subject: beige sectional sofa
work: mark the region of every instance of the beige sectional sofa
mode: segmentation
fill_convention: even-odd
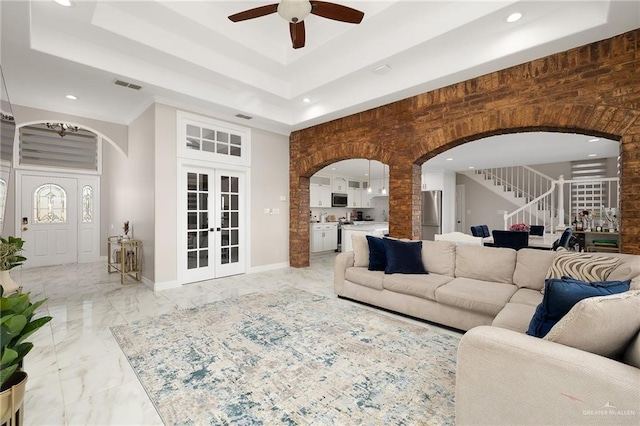
[[[624,358],[615,360],[579,349],[525,334],[536,308],[543,299],[542,290],[547,273],[557,252],[531,249],[515,251],[511,249],[462,245],[444,241],[422,241],[422,261],[429,274],[387,274],[367,269],[365,246],[362,242],[354,243],[355,252],[345,252],[337,255],[334,266],[334,289],[338,296],[358,301],[465,331],[459,347],[456,381],[456,424],[531,424],[640,424],[640,339],[637,335],[626,350]],[[640,256],[621,254],[601,254],[620,258],[620,263],[608,276],[608,280],[625,280],[640,277]],[[640,324],[640,310],[629,314],[629,324]],[[613,327],[604,334],[615,334],[617,330]],[[640,300],[640,293],[634,292],[633,296]],[[634,280],[632,289],[639,284]]]

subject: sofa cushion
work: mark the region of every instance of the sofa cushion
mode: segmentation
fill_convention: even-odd
[[[396,273],[405,274],[429,274],[424,266],[422,259],[422,241],[402,241],[394,239],[384,238],[383,241],[385,245],[386,261],[385,274],[392,274]]]
[[[516,292],[511,298],[509,302],[514,303],[525,304],[531,306],[536,307],[542,302],[543,296],[538,289],[536,290],[524,288],[519,288]],[[529,316],[529,321],[531,318]]]
[[[436,300],[435,293],[436,289],[454,279],[448,276],[434,274],[422,275],[405,275],[395,274],[393,275],[385,275],[383,279],[383,288],[398,293],[406,294],[432,300]]]
[[[544,337],[549,331],[563,316],[567,314],[578,301],[590,297],[609,295],[623,292],[629,290],[630,280],[626,281],[597,282],[589,283],[568,277],[564,277],[561,279],[554,278],[546,280],[543,301],[537,308],[526,333],[536,337]]]
[[[513,249],[465,245],[458,245],[456,248],[456,263],[455,276],[484,281],[511,284],[513,281],[513,276],[515,268],[517,252]]]
[[[544,286],[546,275],[556,255],[555,251],[548,250],[526,249],[517,250],[517,260],[515,270],[513,276],[513,281],[518,287],[537,290],[541,290]]]
[[[614,257],[600,256],[584,253],[578,253],[570,252],[564,249],[559,249],[557,254],[547,272],[546,278],[560,278],[567,276],[586,282],[599,282],[607,280],[611,272],[619,266],[620,260]]]
[[[422,240],[422,258],[425,269],[431,273],[453,277],[455,272],[456,254],[456,244],[449,241],[434,241]]]
[[[638,333],[632,340],[626,349],[624,353],[623,360],[626,364],[634,366],[640,369],[640,333]]]
[[[618,258],[620,262],[619,266],[614,269],[607,279],[610,280],[619,280],[621,281],[640,277],[640,256],[620,253],[608,253],[606,256]]]
[[[437,302],[495,316],[497,315],[510,299],[517,289],[516,285],[485,281],[468,278],[455,278],[455,279],[436,289],[435,294]]]
[[[367,240],[369,249],[369,262],[368,269],[371,271],[384,271],[386,267],[386,250],[384,242],[382,238],[366,235]]]
[[[509,302],[498,314],[494,319],[491,325],[497,327],[509,329],[521,333],[525,333],[529,325],[531,319],[535,311],[536,307],[528,304],[516,303]]]
[[[544,339],[607,357],[614,357],[622,354],[625,349],[640,330],[640,292],[627,292],[601,297],[592,297],[579,301],[549,332]]]
[[[366,268],[362,268],[350,267],[345,272],[345,279],[351,282],[364,286],[379,290],[383,290],[383,281],[384,271],[370,271]]]
[[[351,235],[354,257],[354,266],[359,267],[369,267],[369,245],[365,235],[355,233]]]

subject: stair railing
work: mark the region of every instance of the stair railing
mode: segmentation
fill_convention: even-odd
[[[546,192],[554,186],[554,180],[550,177],[528,166],[514,166],[508,167],[483,169],[475,172],[478,174],[483,174],[487,180],[493,180],[496,185],[501,185],[506,192],[513,192],[516,197],[524,198],[526,202],[529,202]]]
[[[553,232],[554,228],[555,198],[556,185],[552,185],[545,193],[535,198],[528,203],[510,213],[504,213],[504,229],[508,230],[510,226],[516,223],[523,223],[529,225],[543,225],[545,228],[545,232]]]
[[[580,211],[587,210],[593,213],[592,221],[605,225],[606,218],[603,209],[619,206],[619,178],[580,179],[566,180],[561,175],[558,180],[552,180],[551,188],[543,194],[533,199],[528,203],[510,213],[504,213],[504,229],[508,229],[513,223],[524,223],[530,225],[545,225],[545,232],[553,232],[557,229],[562,229],[572,224]]]

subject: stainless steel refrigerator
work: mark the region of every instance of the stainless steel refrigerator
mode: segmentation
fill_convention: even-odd
[[[442,234],[442,191],[422,191],[422,240],[434,240],[435,234]]]

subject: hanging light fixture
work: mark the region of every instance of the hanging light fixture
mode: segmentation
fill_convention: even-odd
[[[382,189],[381,191],[382,195],[386,195],[387,194],[387,190],[385,185],[386,173],[386,166],[383,162],[383,176],[382,185]]]
[[[371,160],[369,160],[368,169],[368,183],[367,192],[368,194],[372,194],[371,179]]]
[[[79,130],[78,126],[73,126],[69,124],[65,123],[46,123],[46,126],[50,129],[54,130],[55,131],[62,137],[63,137],[68,134],[76,132]]]

